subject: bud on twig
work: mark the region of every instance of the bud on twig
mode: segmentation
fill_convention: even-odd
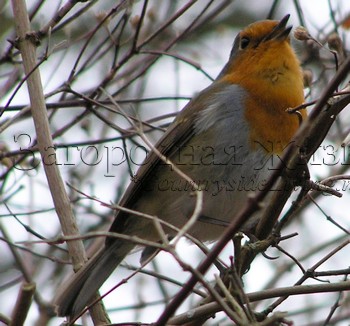
[[[308,70],[303,70],[303,79],[304,87],[311,87],[311,86],[313,79],[313,74],[311,70],[307,69]]]
[[[306,28],[302,26],[298,26],[294,31],[294,35],[295,39],[302,41],[306,41],[307,40],[312,39],[312,38],[309,33],[307,29]]]
[[[140,21],[140,16],[138,15],[133,16],[130,20],[130,24],[131,22],[132,27],[136,29]]]
[[[342,41],[337,33],[334,33],[330,34],[327,40],[328,45],[330,50],[333,50],[337,52],[338,53],[342,53],[343,49]]]

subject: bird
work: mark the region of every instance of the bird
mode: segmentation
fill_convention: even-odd
[[[244,206],[250,193],[263,185],[271,173],[272,155],[280,155],[290,142],[300,125],[300,116],[287,112],[289,108],[299,107],[304,101],[303,80],[301,65],[291,45],[290,34],[293,26],[287,26],[290,14],[279,20],[263,20],[252,23],[239,32],[235,38],[228,61],[216,78],[211,84],[192,98],[169,126],[132,179],[118,205],[128,209],[117,211],[109,232],[133,236],[152,241],[162,241],[153,221],[132,211],[154,216],[180,230],[192,217],[198,201],[195,191],[200,191],[202,195],[201,205],[195,222],[186,232],[204,243],[217,240],[231,221],[232,217]],[[135,248],[135,243],[115,237],[106,237],[104,245],[60,290],[55,302],[57,315],[75,317],[90,303],[93,296],[123,260]],[[177,230],[164,223],[164,233],[170,238],[176,236]],[[307,113],[301,112],[301,117],[305,118]],[[186,176],[179,174],[177,168]]]

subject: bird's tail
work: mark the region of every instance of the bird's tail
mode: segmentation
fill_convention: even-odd
[[[102,249],[93,256],[68,282],[58,294],[55,300],[56,310],[58,316],[68,316],[75,317],[87,306],[94,295],[106,280],[129,252],[133,249],[134,245],[130,242],[127,243],[120,240],[116,240],[110,245]]]

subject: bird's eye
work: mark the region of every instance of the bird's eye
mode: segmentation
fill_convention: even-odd
[[[242,37],[241,41],[240,42],[240,47],[241,49],[245,49],[249,44],[250,43],[250,39],[247,37]]]

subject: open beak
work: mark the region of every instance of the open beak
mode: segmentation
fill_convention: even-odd
[[[292,28],[292,26],[290,26],[286,27],[288,21],[290,16],[288,13],[284,18],[281,19],[281,20],[269,34],[265,37],[263,41],[266,41],[274,39],[277,40],[283,40],[287,39],[289,35]]]

